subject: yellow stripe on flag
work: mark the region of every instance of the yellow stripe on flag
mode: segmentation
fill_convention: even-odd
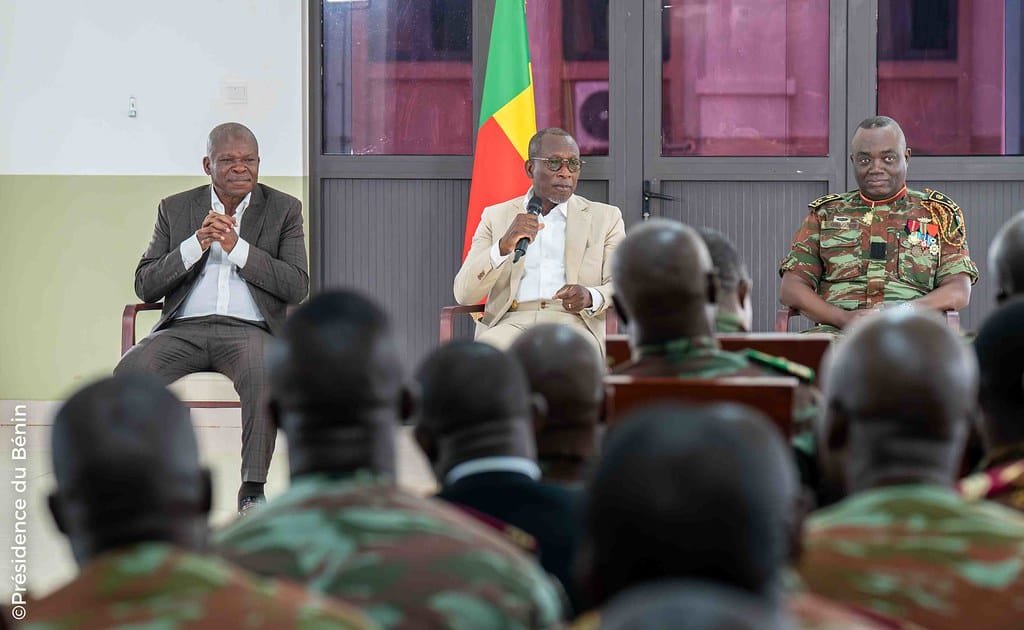
[[[528,144],[530,139],[536,132],[534,96],[532,83],[502,107],[494,114],[494,118],[525,162],[528,156]]]

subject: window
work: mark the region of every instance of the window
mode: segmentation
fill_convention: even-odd
[[[472,111],[472,0],[359,0],[346,2],[326,1],[323,5],[323,154],[468,155],[472,153],[473,116]]]

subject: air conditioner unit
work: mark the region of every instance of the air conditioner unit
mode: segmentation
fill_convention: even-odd
[[[582,154],[607,154],[609,145],[609,94],[607,81],[576,81],[573,86],[574,135]]]

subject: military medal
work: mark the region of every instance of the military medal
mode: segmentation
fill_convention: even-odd
[[[908,235],[906,240],[908,248],[912,248],[920,243],[921,238],[920,229],[920,224],[917,220],[911,219],[907,221],[905,229]]]
[[[866,225],[871,225],[871,224],[873,220],[873,214],[870,210],[868,212],[864,214],[861,220]]]
[[[938,255],[940,251],[940,247],[938,243],[936,242],[930,246],[929,250],[932,255]]]

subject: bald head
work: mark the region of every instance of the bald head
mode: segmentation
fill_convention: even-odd
[[[443,435],[489,422],[526,422],[530,419],[529,390],[523,371],[513,358],[492,346],[476,342],[454,342],[438,348],[427,357],[416,372],[421,391],[420,419],[422,423],[430,425]]]
[[[1024,210],[1015,215],[1001,227],[995,236],[991,244],[989,254],[989,269],[995,278],[996,286],[996,299],[1000,302],[1016,295],[1024,295]]]
[[[127,544],[149,540],[171,541],[186,546],[198,546],[209,507],[209,478],[200,466],[197,444],[187,409],[153,376],[135,373],[104,379],[77,391],[61,408],[54,421],[51,438],[53,466],[57,487],[50,504],[60,527],[70,537],[77,560],[81,563],[97,552]]]
[[[585,583],[598,605],[627,588],[653,580],[673,578],[703,579],[728,584],[753,593],[766,593],[789,557],[797,489],[796,472],[781,437],[768,419],[752,409],[735,405],[716,405],[701,407],[658,406],[629,414],[609,437],[604,454],[591,479],[585,514],[591,565],[584,568]]]
[[[616,250],[613,257],[613,274],[617,302],[625,311],[631,325],[650,327],[657,319],[659,328],[668,320],[682,326],[694,323],[688,319],[701,318],[700,324],[706,333],[710,327],[704,309],[715,297],[712,259],[703,241],[695,230],[681,223],[665,219],[653,219],[633,228]]]
[[[223,146],[230,140],[240,140],[252,146],[256,153],[258,153],[258,143],[256,137],[252,131],[246,126],[236,122],[229,122],[220,124],[213,128],[208,135],[206,152],[208,158],[213,159],[216,155],[217,148]]]
[[[547,425],[553,428],[565,425],[583,424],[588,426],[597,423],[596,414],[603,400],[603,377],[604,369],[600,356],[591,344],[577,331],[567,326],[549,324],[530,328],[520,336],[509,349],[509,353],[517,359],[524,369],[531,389],[542,396],[546,403]]]
[[[884,469],[897,468],[912,477],[916,475],[926,478],[941,476],[950,482],[966,435],[966,424],[976,399],[977,371],[975,358],[968,348],[935,313],[910,311],[889,311],[867,318],[835,347],[825,366],[824,394],[828,411],[824,431],[827,441],[826,450],[836,451],[850,449],[844,466],[850,474],[869,477],[885,474]],[[872,485],[870,481],[847,479],[854,486]],[[908,448],[906,444],[918,444],[922,448]]]
[[[414,436],[432,464],[439,479],[459,463],[483,457],[506,456],[535,459],[536,452],[531,423],[533,407],[531,394],[523,371],[515,359],[490,345],[476,342],[453,342],[440,347],[428,356],[416,372],[422,400]]]

